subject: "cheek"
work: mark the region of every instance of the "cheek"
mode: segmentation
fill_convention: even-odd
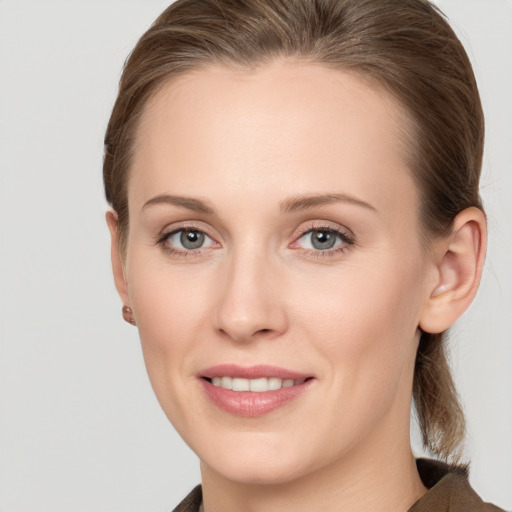
[[[387,260],[373,261],[371,265],[352,266],[330,282],[328,286],[314,288],[314,283],[310,283],[311,293],[302,299],[299,317],[303,318],[302,325],[310,338],[316,340],[315,347],[320,358],[329,361],[328,369],[329,377],[335,383],[334,387],[346,393],[345,400],[363,400],[377,405],[385,394],[392,396],[403,377],[409,387],[417,347],[418,335],[417,327],[421,305],[421,293],[417,286],[422,272],[420,260],[405,262],[397,266],[391,258]]]
[[[184,396],[185,387],[195,380],[196,362],[194,358],[205,339],[202,329],[206,318],[208,309],[207,304],[211,299],[201,272],[175,271],[160,257],[149,257],[142,251],[132,251],[128,277],[128,286],[130,298],[136,317],[147,372],[156,395],[162,407],[173,423],[177,422],[182,408],[178,397]]]
[[[182,346],[188,345],[194,329],[205,309],[206,304],[210,299],[207,286],[208,269],[192,264],[171,265],[161,253],[153,248],[148,249],[141,244],[132,250],[128,270],[128,289],[143,343],[155,350],[164,352],[170,349],[180,351]]]

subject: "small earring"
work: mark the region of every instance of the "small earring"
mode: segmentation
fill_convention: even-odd
[[[122,315],[124,320],[128,323],[132,324],[133,325],[137,325],[133,316],[133,312],[131,308],[125,305],[124,305],[122,309]]]

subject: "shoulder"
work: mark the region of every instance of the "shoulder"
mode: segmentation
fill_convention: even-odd
[[[173,511],[174,512],[199,512],[202,501],[202,489],[200,484],[193,489]]]
[[[491,504],[484,502],[469,485],[467,470],[465,468],[446,464],[437,461],[425,459],[418,459],[417,464],[418,470],[424,484],[429,489],[427,493],[410,508],[409,512],[504,512],[503,510]]]

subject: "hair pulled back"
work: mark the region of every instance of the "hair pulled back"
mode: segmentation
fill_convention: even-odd
[[[480,99],[471,65],[464,48],[438,9],[425,0],[178,0],[165,10],[141,38],[125,63],[117,99],[106,131],[103,173],[107,200],[117,213],[121,249],[125,251],[128,226],[127,187],[133,148],[139,119],[148,100],[168,80],[206,65],[217,64],[253,68],[280,57],[289,57],[356,72],[384,87],[404,106],[411,120],[410,169],[421,193],[420,216],[425,245],[434,237],[448,234],[456,214],[470,206],[482,207],[478,190],[483,151],[484,121]],[[422,333],[416,361],[413,389],[414,402],[425,447],[442,459],[458,460],[464,435],[465,423],[444,351],[443,334]]]

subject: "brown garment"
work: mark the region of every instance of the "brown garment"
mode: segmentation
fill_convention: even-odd
[[[172,512],[198,512],[202,501],[202,490],[201,485],[197,485]]]
[[[425,459],[417,459],[417,465],[420,476],[424,484],[429,490],[407,512],[506,512],[499,508],[482,501],[469,485],[466,469],[447,465],[437,461]],[[198,512],[202,501],[202,490],[199,484],[172,512]]]
[[[417,459],[417,465],[419,473],[424,485],[429,489],[407,512],[506,512],[491,504],[482,501],[469,484],[467,477],[467,469],[447,465],[437,461],[425,459]]]

